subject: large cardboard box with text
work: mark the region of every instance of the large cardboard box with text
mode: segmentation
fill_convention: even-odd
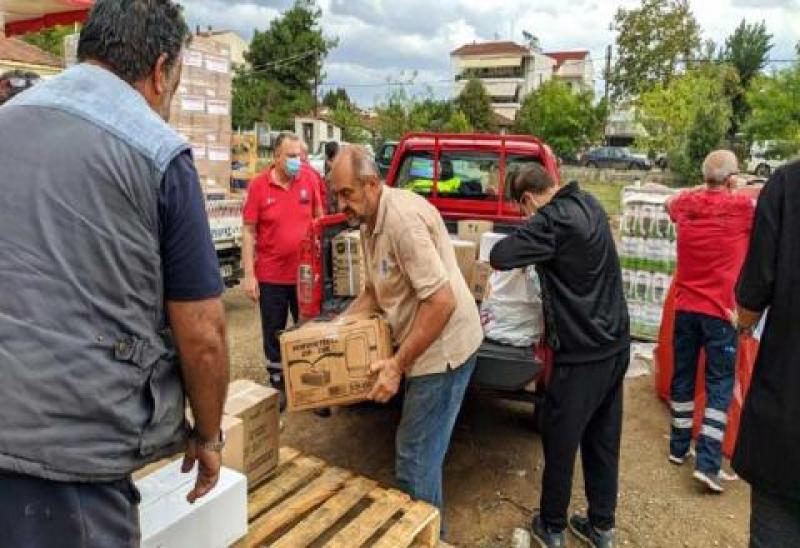
[[[320,321],[310,322],[296,329],[282,333],[280,340],[289,411],[296,411],[361,402],[365,400],[374,383],[374,376],[370,374],[370,366],[375,362],[392,356],[392,345],[389,326],[382,318],[375,316],[353,316],[325,322]]]

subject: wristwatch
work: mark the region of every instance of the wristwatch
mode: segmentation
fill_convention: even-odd
[[[196,430],[192,430],[190,434],[190,438],[193,439],[198,447],[206,451],[217,452],[221,452],[225,445],[225,433],[220,429],[219,435],[219,439],[215,441],[207,441],[202,439]]]

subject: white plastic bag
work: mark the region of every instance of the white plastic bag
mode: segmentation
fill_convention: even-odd
[[[527,269],[517,269],[505,272],[493,271],[489,279],[490,293],[481,306],[481,317],[486,338],[495,342],[517,347],[530,347],[540,340],[544,327],[541,292],[538,276],[532,266]]]

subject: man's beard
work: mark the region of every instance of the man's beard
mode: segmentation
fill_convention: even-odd
[[[348,226],[352,228],[356,228],[361,227],[359,226],[367,221],[357,214],[350,208],[344,208],[343,212],[347,217],[347,222]]]

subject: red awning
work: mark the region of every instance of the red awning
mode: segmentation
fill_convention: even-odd
[[[0,0],[0,20],[5,22],[5,33],[7,37],[38,31],[42,29],[59,25],[71,25],[85,20],[95,0]]]

